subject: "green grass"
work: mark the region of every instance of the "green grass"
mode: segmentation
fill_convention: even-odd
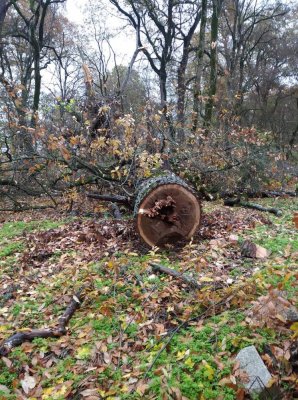
[[[178,283],[161,274],[153,274],[148,267],[148,261],[158,257],[161,263],[177,270],[187,267],[187,273],[196,274],[193,261],[185,261],[181,254],[175,259],[166,252],[138,256],[119,251],[112,257],[104,257],[99,261],[89,261],[73,275],[69,275],[66,269],[55,275],[45,276],[31,291],[31,296],[18,297],[9,306],[12,319],[20,321],[20,326],[40,327],[52,325],[63,312],[68,301],[60,297],[72,293],[84,283],[92,281],[93,285],[82,306],[70,320],[68,334],[59,339],[36,339],[27,350],[21,347],[14,349],[11,355],[14,367],[10,372],[0,359],[0,382],[10,388],[20,387],[21,372],[24,365],[28,365],[34,373],[42,377],[40,383],[43,389],[53,389],[62,382],[72,381],[72,396],[76,397],[81,389],[80,383],[87,377],[93,380],[95,387],[104,392],[103,398],[128,400],[176,398],[172,390],[176,388],[189,400],[236,400],[235,390],[220,382],[232,373],[234,356],[244,347],[254,344],[261,354],[265,345],[279,345],[287,338],[282,332],[266,327],[253,329],[246,321],[245,311],[258,296],[267,294],[270,286],[285,290],[287,298],[297,301],[294,273],[288,276],[293,269],[285,256],[285,250],[298,251],[298,245],[291,219],[295,205],[287,200],[276,204],[269,198],[260,203],[282,208],[284,213],[281,218],[269,215],[272,225],[258,225],[253,229],[240,232],[241,240],[249,239],[267,248],[271,253],[271,257],[263,261],[241,258],[240,253],[230,274],[234,277],[240,277],[244,273],[253,271],[256,266],[260,269],[252,278],[249,273],[246,279],[254,281],[252,293],[228,302],[227,310],[216,316],[206,318],[202,324],[191,324],[177,333],[159,356],[145,381],[149,385],[142,396],[136,392],[129,393],[124,390],[131,378],[142,379],[168,337],[156,333],[154,324],[162,323],[169,334],[185,317],[184,311],[189,309],[192,316],[199,315],[213,298],[222,295],[220,291],[199,293],[182,289]],[[8,270],[17,258],[17,253],[23,250],[22,243],[14,240],[25,230],[29,232],[61,226],[62,222],[35,221],[27,223],[6,223],[0,230],[0,253]],[[99,372],[93,356],[98,351],[99,359],[106,350],[113,358],[112,364],[101,363]],[[53,364],[45,368],[46,358],[55,352]],[[39,360],[37,366],[30,363],[34,356]],[[46,261],[55,264],[56,260],[54,256]],[[210,256],[206,240],[206,259]],[[72,256],[74,263],[77,255],[73,250]],[[176,298],[180,307],[174,310]],[[105,350],[98,350],[101,345],[105,345]],[[64,356],[59,353],[63,350],[67,352]],[[147,323],[152,324],[152,328],[148,328]],[[206,272],[211,273],[208,265]],[[210,257],[211,264],[215,259]]]
[[[96,334],[103,338],[104,338],[108,337],[114,333],[116,329],[118,330],[120,329],[120,325],[119,321],[114,318],[109,317],[105,317],[101,316],[103,317],[93,320],[92,325],[93,330],[97,333]]]
[[[11,242],[10,244],[4,245],[5,244],[0,245],[0,259],[3,258],[5,258],[14,254],[18,252],[20,252],[24,249],[24,245],[23,242]]]
[[[292,220],[294,212],[298,210],[298,203],[296,199],[264,199],[259,202],[266,206],[271,206],[280,209],[283,213],[281,217],[277,217],[270,214],[266,214],[271,224],[262,225],[258,225],[253,229],[246,231],[245,234],[250,236],[251,240],[269,250],[272,256],[280,256],[284,255],[286,249],[293,253],[298,251],[298,238],[297,231]]]
[[[169,388],[180,388],[182,394],[191,400],[201,399],[217,399],[221,396],[226,400],[235,400],[235,391],[220,383],[221,379],[228,376],[232,372],[233,364],[232,357],[242,348],[252,344],[256,345],[260,351],[264,344],[273,343],[275,339],[274,330],[258,329],[256,338],[255,332],[244,322],[245,316],[242,312],[228,311],[211,319],[202,328],[191,327],[182,331],[172,339],[168,347],[160,356],[149,375],[151,380],[149,393],[155,395],[154,399],[163,399],[163,395],[168,392]],[[161,346],[156,346],[156,352],[149,357],[144,356],[143,371],[147,368]],[[217,366],[215,358],[219,353],[224,354],[219,357],[222,367]]]
[[[24,231],[31,232],[37,230],[47,230],[56,228],[64,224],[66,220],[62,221],[57,221],[46,220],[42,221],[35,221],[25,222],[21,221],[9,222],[4,223],[0,229],[0,243],[4,239],[10,239],[21,235]]]
[[[65,223],[65,221],[55,221],[45,220],[43,221],[38,221],[22,222],[24,221],[7,222],[1,225],[0,226],[0,260],[13,255],[14,254],[20,252],[24,249],[24,245],[22,241],[11,241],[20,236],[25,232],[32,232],[36,230],[47,230],[59,227]]]
[[[255,239],[256,243],[264,247],[270,251],[274,254],[284,255],[283,254],[288,245],[292,252],[298,251],[298,238],[293,235],[291,231],[283,226],[276,229],[274,231],[266,226],[259,226],[253,231],[253,235]]]

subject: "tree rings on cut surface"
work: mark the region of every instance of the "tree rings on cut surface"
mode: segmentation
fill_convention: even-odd
[[[143,240],[150,246],[155,246],[162,247],[168,244],[174,244],[183,239],[188,239],[192,237],[200,223],[201,213],[199,201],[190,187],[180,178],[172,174],[171,175],[163,176],[146,180],[139,188],[134,210],[136,219],[137,229]]]

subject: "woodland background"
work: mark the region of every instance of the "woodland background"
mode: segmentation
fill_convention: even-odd
[[[298,58],[298,2],[238,0],[94,0],[84,3],[81,26],[67,19],[67,0],[0,0],[0,394],[0,400],[141,400],[244,400],[252,397],[245,388],[245,375],[234,360],[240,349],[254,345],[272,376],[270,384],[279,388],[278,399],[291,400],[298,397],[298,275],[297,206]],[[152,192],[147,179],[144,193],[138,188],[147,177],[156,182],[170,177],[193,196],[200,212],[181,211],[183,224],[187,219],[201,224],[190,239],[178,243],[146,247],[137,233],[137,221],[122,207],[131,205],[136,196],[135,210],[149,221],[162,220],[165,228],[174,225],[179,202],[167,197],[155,201],[145,215],[139,202]],[[103,195],[114,203],[116,196],[122,206],[110,207],[97,200]],[[246,202],[243,197],[268,196],[257,200],[264,208]],[[194,196],[186,181],[198,191],[203,199]],[[89,199],[92,191],[97,191],[97,199]],[[176,175],[163,175],[168,169]]]
[[[88,183],[121,194],[131,194],[139,180],[158,173],[162,168],[169,168],[205,192],[211,193],[256,192],[264,190],[294,190],[297,171],[298,96],[297,75],[298,71],[297,6],[294,2],[238,0],[158,1],[154,0],[90,2],[84,8],[85,23],[77,26],[66,18],[64,0],[2,0],[0,7],[1,41],[0,54],[1,113],[0,120],[0,185],[1,209],[25,209],[31,197],[46,194],[55,206],[57,194],[74,200]],[[127,36],[128,50],[135,41],[135,50],[127,56],[127,62],[121,64],[111,43],[117,38],[117,29],[106,25],[106,15],[111,15]]]

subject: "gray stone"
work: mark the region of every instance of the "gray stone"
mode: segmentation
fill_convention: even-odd
[[[292,322],[290,323],[298,322],[298,312],[297,308],[293,307],[291,307],[286,311],[285,315],[285,319],[286,317],[287,322]]]
[[[245,348],[240,351],[236,357],[236,360],[239,361],[241,373],[243,371],[246,379],[243,379],[242,383],[245,388],[249,394],[255,394],[259,396],[259,398],[266,399],[279,399],[279,392],[276,387],[272,387],[268,388],[268,384],[272,377],[264,363],[254,345]]]

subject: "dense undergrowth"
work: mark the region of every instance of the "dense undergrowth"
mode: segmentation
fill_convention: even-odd
[[[283,216],[279,218],[244,209],[229,209],[218,202],[204,204],[204,216],[202,225],[196,237],[182,249],[146,249],[136,235],[131,220],[113,221],[108,219],[72,218],[52,214],[33,220],[26,214],[26,222],[14,221],[14,215],[7,216],[0,229],[0,339],[5,339],[16,330],[53,326],[79,287],[87,286],[85,300],[70,322],[68,334],[58,339],[36,339],[31,343],[25,343],[0,360],[0,399],[36,399],[51,400],[74,399],[202,399],[244,399],[245,394],[234,366],[234,357],[241,348],[254,344],[262,355],[276,382],[281,386],[284,399],[293,399],[297,377],[292,371],[287,354],[294,330],[277,317],[269,323],[248,316],[253,302],[277,289],[294,305],[298,306],[297,277],[298,243],[292,217],[297,204],[291,199],[261,200],[265,204],[273,203],[283,210]],[[152,260],[191,275],[205,286],[200,290],[191,290],[181,282],[165,275],[153,273],[150,266]],[[248,238],[270,251],[270,255],[265,261],[241,257],[241,242]],[[239,241],[231,240],[231,235],[237,235]],[[219,281],[223,284],[219,290],[215,290]],[[274,356],[276,362],[272,362],[268,352]]]

